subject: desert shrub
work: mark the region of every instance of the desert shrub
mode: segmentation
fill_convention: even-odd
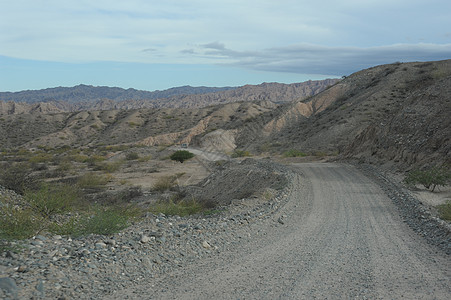
[[[84,162],[85,162],[90,166],[96,166],[99,162],[103,162],[106,158],[104,156],[96,155],[92,155],[92,156],[87,158]]]
[[[141,162],[145,162],[149,161],[152,157],[151,155],[146,155],[148,156],[142,156],[138,158],[138,161]]]
[[[156,191],[162,192],[170,189],[175,186],[175,182],[177,178],[178,177],[170,176],[165,176],[158,178],[157,181],[156,181],[153,186],[153,190]]]
[[[430,189],[433,192],[437,186],[444,186],[448,184],[451,178],[451,172],[448,170],[450,169],[434,167],[426,170],[413,170],[409,172],[404,180],[405,183],[412,186],[419,184],[423,185],[426,189]]]
[[[67,235],[77,237],[90,234],[111,235],[127,227],[130,214],[128,209],[121,209],[117,207],[108,207],[104,208],[96,207],[92,212],[83,214],[79,216],[72,217],[62,224],[52,223],[48,230],[55,234]]]
[[[31,163],[47,163],[51,161],[52,161],[53,156],[51,154],[43,153],[37,153],[37,154],[29,158],[28,161]]]
[[[96,188],[104,186],[108,183],[111,178],[108,176],[98,175],[94,173],[87,173],[77,179],[77,185],[81,188]]]
[[[69,159],[76,162],[87,162],[89,160],[89,156],[80,154],[74,154],[69,156]]]
[[[188,200],[174,201],[174,199],[167,200],[163,200],[159,201],[149,208],[150,211],[155,214],[162,213],[166,215],[172,215],[185,216],[195,214],[200,212],[204,210],[204,206],[193,198],[193,199]]]
[[[15,164],[10,164],[0,170],[0,185],[8,189],[10,189],[22,195],[27,189],[36,189],[39,183],[36,177],[31,176],[30,171],[31,171],[29,163],[13,163]]]
[[[451,221],[451,201],[448,201],[444,204],[440,205],[437,207],[441,218],[445,220]]]
[[[106,195],[104,198],[99,201],[99,203],[110,205],[122,205],[126,203],[130,203],[132,199],[142,196],[143,194],[142,188],[139,186],[133,186],[126,189],[125,189],[118,193]]]
[[[137,160],[139,157],[138,153],[134,152],[130,152],[128,153],[127,153],[125,157],[126,157],[126,160]]]
[[[96,163],[94,170],[99,170],[104,171],[109,173],[113,173],[119,170],[123,163],[125,163],[121,160],[117,160],[119,161],[111,162],[104,162]]]
[[[251,154],[249,151],[241,150],[235,150],[231,155],[232,158],[244,157],[248,157],[252,155]]]
[[[74,233],[75,235],[96,234],[109,235],[117,232],[127,227],[127,222],[129,217],[125,214],[120,209],[110,208],[104,209],[98,208],[94,215],[85,218],[80,220]]]
[[[179,150],[175,152],[170,156],[171,161],[172,160],[178,161],[182,163],[186,160],[190,159],[195,156],[194,154],[186,150]]]
[[[35,191],[25,191],[24,200],[28,203],[35,212],[46,218],[50,218],[52,215],[59,214],[71,211],[76,204],[80,204],[80,193],[75,187],[64,184],[57,184],[51,185],[47,184],[43,184],[39,190]]]
[[[73,163],[68,160],[62,160],[58,165],[56,169],[57,173],[62,174],[60,175],[64,175],[66,174],[73,169]]]
[[[0,239],[12,240],[13,239],[21,239],[28,238],[36,234],[40,230],[44,223],[40,217],[34,213],[32,209],[27,207],[23,208],[17,206],[12,203],[8,203],[7,199],[0,199]]]
[[[318,157],[323,157],[328,156],[328,153],[324,152],[325,151],[321,151],[317,150],[319,151],[314,151],[313,150],[312,155]]]
[[[283,153],[283,156],[286,157],[303,157],[307,156],[307,154],[299,150],[295,149],[291,149]]]

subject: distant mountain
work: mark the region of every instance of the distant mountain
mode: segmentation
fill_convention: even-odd
[[[116,87],[97,86],[85,85],[82,84],[74,87],[60,87],[37,90],[29,90],[17,92],[0,92],[0,100],[7,101],[31,103],[60,101],[67,102],[71,104],[76,104],[82,102],[94,102],[106,99],[112,100],[116,102],[127,100],[148,100],[159,99],[182,95],[202,94],[223,91],[232,90],[236,87],[198,87],[184,86],[172,88],[161,91],[157,90],[152,92],[133,89],[124,89]]]
[[[96,87],[81,85],[71,88],[57,88],[34,91],[27,91],[12,93],[0,93],[0,114],[12,114],[32,112],[46,113],[83,111],[92,110],[129,109],[154,108],[199,108],[213,105],[247,101],[270,101],[276,103],[281,103],[301,100],[319,93],[340,80],[336,79],[325,79],[327,80],[309,81],[301,83],[286,84],[276,83],[265,83],[258,85],[248,85],[233,88],[229,87],[222,88],[194,87],[189,86],[174,88],[163,91],[147,92],[130,89],[126,90],[120,88]]]

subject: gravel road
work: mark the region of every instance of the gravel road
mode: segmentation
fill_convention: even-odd
[[[400,218],[396,207],[379,186],[352,166],[344,164],[318,163],[305,163],[291,166],[297,174],[286,205],[272,218],[253,223],[240,229],[247,237],[233,249],[169,273],[156,280],[126,289],[107,297],[119,299],[401,299],[449,299],[451,295],[451,260],[444,252],[428,244],[405,224]]]

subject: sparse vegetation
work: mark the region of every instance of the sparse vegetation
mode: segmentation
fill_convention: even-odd
[[[37,184],[37,179],[30,175],[30,165],[27,163],[14,163],[6,166],[0,171],[0,185],[16,192],[22,194],[28,189],[32,189],[36,188]]]
[[[98,175],[94,173],[90,172],[85,174],[78,179],[77,184],[80,188],[96,188],[104,186],[108,183],[109,180],[111,180],[111,176]]]
[[[74,206],[82,204],[79,191],[73,186],[62,184],[57,184],[51,185],[47,184],[43,184],[39,190],[35,191],[25,191],[24,199],[30,206],[33,211],[45,218],[50,218],[52,215],[65,213],[71,211]]]
[[[187,160],[193,158],[195,155],[192,153],[186,150],[179,150],[170,155],[170,159],[173,160],[178,161],[182,163]]]
[[[307,154],[299,150],[295,149],[291,149],[283,153],[283,156],[286,157],[303,157],[307,156]]]
[[[451,178],[451,171],[447,168],[442,168],[435,167],[425,170],[413,170],[409,172],[404,180],[405,183],[411,186],[414,186],[418,184],[423,185],[427,189],[431,190],[433,192],[437,186],[443,186],[448,185]]]
[[[451,221],[451,201],[448,200],[445,204],[439,205],[437,208],[439,212],[441,218],[448,221]]]
[[[184,173],[178,173],[178,174],[171,176],[164,176],[157,179],[153,186],[153,190],[161,192],[168,190],[174,187],[176,184],[177,179],[181,177]]]
[[[2,204],[0,207],[0,239],[12,240],[15,239],[22,239],[30,237],[38,232],[43,224],[42,218],[38,215],[33,212],[31,208],[27,207],[20,207],[12,203],[8,203],[7,199],[0,199]]]
[[[117,160],[119,161],[109,162],[101,162],[96,164],[94,168],[94,170],[100,170],[104,171],[108,173],[113,173],[119,170],[122,165],[125,162],[122,160]]]
[[[231,155],[232,158],[245,157],[249,157],[253,155],[248,151],[244,150],[243,150],[235,150]]]
[[[126,154],[126,160],[135,160],[139,159],[139,154],[135,152],[130,152]]]
[[[194,199],[188,200],[176,201],[172,199],[170,200],[163,200],[156,203],[150,208],[150,211],[155,214],[162,213],[166,215],[172,215],[185,216],[195,214],[200,212],[205,209],[204,205]]]

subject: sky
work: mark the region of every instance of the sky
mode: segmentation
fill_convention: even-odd
[[[425,61],[451,59],[451,0],[324,0],[320,1],[288,0],[157,0],[0,0],[0,91],[15,91],[87,84],[97,86],[113,86],[153,91],[186,85],[197,86],[237,86],[267,82],[289,83],[340,77],[372,66],[396,62]]]

